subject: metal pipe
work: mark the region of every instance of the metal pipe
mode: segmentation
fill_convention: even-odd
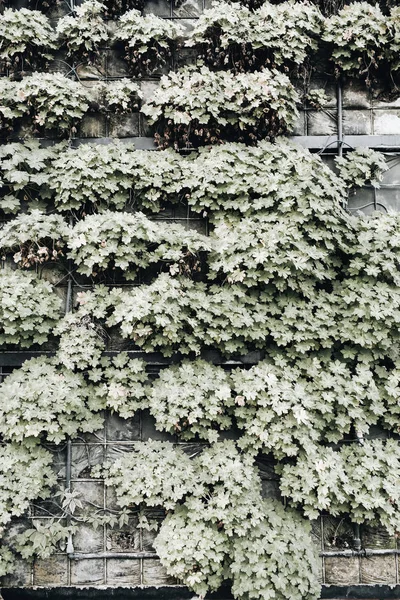
[[[360,526],[358,523],[354,523],[354,550],[358,552],[362,551],[361,537],[360,534]]]
[[[140,552],[120,552],[122,553],[114,552],[86,553],[76,553],[74,552],[69,554],[69,558],[73,560],[94,559],[114,558],[125,559],[158,559],[158,555],[156,553],[146,552],[148,553]]]
[[[342,95],[342,84],[339,78],[337,86],[337,133],[338,155],[340,158],[343,154],[343,118]]]
[[[365,557],[379,556],[390,555],[400,555],[400,549],[362,549],[358,550],[354,550],[332,551],[324,551],[319,554],[319,556],[324,557],[358,557],[356,556]]]
[[[71,486],[72,464],[72,445],[71,440],[69,437],[67,440],[67,446],[66,469],[66,478],[65,476],[66,484],[66,491],[69,492],[71,491]],[[74,552],[74,548],[72,538],[72,534],[70,532],[68,536],[66,552],[69,558]],[[69,526],[71,522],[71,515],[67,513],[66,520],[67,526]]]
[[[68,555],[70,559],[78,561],[78,560],[89,559],[108,559],[112,558],[129,559],[158,559],[159,557],[156,553],[148,552],[119,552],[79,553],[73,552]],[[363,550],[321,551],[318,556],[327,558],[334,557],[343,557],[347,558],[380,556],[391,555],[400,555],[400,550],[394,549],[367,549]]]

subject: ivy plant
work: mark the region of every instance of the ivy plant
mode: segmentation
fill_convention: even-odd
[[[308,295],[317,284],[322,285],[335,278],[337,271],[341,266],[341,261],[334,249],[335,239],[340,232],[345,233],[344,214],[341,219],[338,210],[336,217],[332,208],[327,201],[326,211],[328,224],[321,233],[324,206],[320,206],[320,215],[309,215],[308,219],[300,207],[294,204],[283,214],[278,210],[271,213],[260,211],[253,217],[246,217],[233,224],[220,223],[211,234],[213,249],[209,258],[210,275],[214,277],[218,274],[222,280],[231,283],[240,282],[249,287],[271,283],[281,291],[289,289]]]
[[[107,468],[105,484],[115,486],[118,503],[120,507],[144,504],[149,507],[157,507],[162,506],[169,510],[174,509],[179,502],[195,487],[195,467],[187,454],[170,443],[151,440],[147,442],[136,443],[133,453],[129,451]],[[165,478],[165,473],[170,474]]]
[[[84,3],[76,7],[73,14],[62,17],[58,22],[57,27],[57,34],[62,47],[65,46],[67,53],[67,58],[72,58],[75,64],[82,63],[93,63],[98,55],[101,47],[107,44],[109,35],[107,27],[103,17],[105,9],[105,5],[95,0],[86,0]]]
[[[61,300],[49,282],[39,279],[34,273],[21,271],[13,271],[9,269],[2,269],[0,273],[0,341],[4,344],[18,344],[22,347],[28,347],[34,344],[42,344],[46,342],[54,326],[60,318]]]
[[[149,285],[144,284],[129,291],[118,288],[111,290],[104,304],[103,314],[107,314],[107,308],[112,307],[106,322],[110,326],[119,325],[123,337],[133,339],[136,344],[147,351],[160,350],[166,357],[176,352],[184,354],[191,352],[199,354],[204,345],[220,349],[224,354],[246,352],[252,344],[262,344],[265,339],[265,330],[263,326],[265,311],[262,305],[258,305],[257,296],[248,293],[239,286],[228,288],[212,287],[208,290],[204,283],[194,281],[181,277],[176,279],[165,273],[161,275]],[[80,299],[86,302],[87,298]]]
[[[141,15],[140,11],[133,9],[122,15],[119,19],[115,39],[122,42],[124,46],[124,53],[130,74],[136,77],[140,77],[152,75],[170,62],[173,51],[179,39],[183,37],[184,29],[179,23],[161,18],[153,14]]]
[[[211,8],[205,10],[199,18],[194,29],[186,43],[187,46],[200,46],[201,56],[208,66],[215,68],[226,68],[242,71],[252,70],[270,66],[277,67],[299,65],[303,63],[310,51],[316,49],[321,28],[322,16],[314,5],[305,3],[283,2],[276,5],[265,2],[254,13],[244,6],[217,1]]]
[[[78,432],[91,431],[101,428],[103,421],[102,415],[96,413],[97,407],[95,402],[91,405],[93,398],[91,386],[86,383],[83,375],[60,367],[55,359],[35,358],[25,362],[20,369],[13,372],[0,386],[0,433],[5,439],[17,442],[21,442],[28,438],[33,442],[38,439],[44,439],[49,442],[60,443],[68,436],[74,437]]]
[[[100,108],[108,117],[112,114],[116,115],[129,114],[138,110],[141,103],[142,93],[139,85],[127,78],[123,78],[111,83],[105,83],[97,85],[97,92],[100,96]]]
[[[387,18],[381,11],[378,4],[372,5],[366,2],[356,2],[343,7],[336,13],[325,20],[321,39],[329,44],[331,59],[334,63],[337,74],[343,73],[360,77],[370,86],[376,76],[377,71],[385,57],[385,48],[390,42],[390,32],[388,28]]]
[[[316,156],[283,138],[279,138],[273,143],[262,141],[253,147],[248,147],[243,144],[232,143],[210,148],[199,149],[198,157],[189,159],[183,163],[184,173],[183,186],[188,190],[187,199],[190,206],[199,213],[207,212],[214,221],[222,220],[227,222],[231,217],[253,216],[254,212],[274,210],[281,216],[292,211],[296,211],[296,219],[300,218],[305,224],[311,211],[314,218],[321,220],[321,226],[337,229],[345,214],[338,209],[343,205],[345,193],[344,183]],[[232,177],[233,170],[237,170],[241,177]]]
[[[356,188],[368,185],[378,188],[383,177],[384,172],[388,170],[388,166],[385,159],[384,155],[369,148],[357,148],[341,157],[335,157],[335,163],[341,178],[349,188]]]
[[[99,365],[88,372],[88,377],[90,381],[94,383],[94,394],[100,406],[104,408],[115,412],[125,419],[133,417],[137,411],[148,407],[148,402],[145,385],[148,378],[144,361],[140,359],[130,359],[126,353],[122,352],[112,358],[104,357],[99,361]]]
[[[244,434],[238,443],[248,451],[272,453],[278,461],[303,451],[314,450],[314,443],[324,440],[337,442],[354,429],[361,435],[368,433],[370,426],[377,423],[379,418],[385,411],[385,403],[373,372],[368,365],[361,363],[351,364],[338,360],[329,355],[309,356],[289,360],[285,354],[274,353],[271,357],[248,370],[236,369],[232,374],[232,387],[235,398],[235,416],[238,426]]]
[[[22,73],[39,69],[44,66],[51,57],[56,45],[56,36],[48,18],[39,11],[22,8],[18,10],[7,7],[0,16],[0,37],[2,41],[0,53],[0,64],[11,74]]]
[[[219,367],[199,359],[195,361],[186,360],[179,365],[169,367],[161,371],[159,377],[153,384],[149,392],[148,400],[151,413],[155,419],[156,429],[178,435],[182,439],[193,439],[197,434],[200,438],[210,442],[217,440],[219,431],[232,427],[232,420],[229,414],[229,409],[234,405],[228,373]]]
[[[0,91],[3,103],[0,109],[0,126],[7,133],[13,130],[14,126],[19,123],[22,117],[29,119],[29,126],[32,134],[43,134],[54,129],[60,136],[67,136],[73,133],[79,121],[88,110],[92,99],[91,92],[80,83],[69,79],[60,73],[35,73],[19,81],[11,81],[4,78],[0,79]]]
[[[37,498],[44,498],[48,496],[51,489],[56,483],[56,476],[52,468],[53,456],[48,450],[35,444],[29,447],[24,444],[20,444],[13,442],[6,442],[0,445],[0,488],[1,492],[0,511],[0,527],[10,522],[12,516],[21,516],[29,507],[29,502]]]
[[[100,364],[101,357],[106,345],[102,329],[89,317],[80,315],[79,312],[66,314],[63,319],[58,323],[54,330],[54,334],[59,336],[59,343],[55,360],[60,367],[64,366],[66,369],[82,371],[96,367]]]
[[[68,243],[71,257],[81,273],[94,276],[104,271],[119,268],[128,280],[136,278],[139,270],[152,265],[165,263],[171,273],[178,272],[189,273],[200,268],[200,252],[210,248],[206,237],[194,231],[186,230],[183,225],[152,221],[140,212],[132,213],[105,211],[96,215],[89,215],[75,225]]]
[[[50,161],[61,151],[65,150],[64,142],[45,148],[41,147],[39,140],[29,139],[22,143],[12,143],[0,145],[0,177],[1,181],[0,208],[6,214],[17,213],[26,201],[29,206],[35,206],[38,199],[46,195],[43,189],[47,178],[44,172]]]
[[[305,454],[301,452],[295,464],[280,465],[277,470],[281,473],[280,488],[283,495],[291,499],[294,505],[302,505],[306,516],[316,518],[319,510],[325,510],[334,516],[339,514],[348,513],[354,523],[368,522],[384,526],[391,535],[399,531],[399,513],[398,496],[396,492],[400,470],[400,449],[397,440],[377,440],[365,441],[363,445],[352,444],[343,446],[339,451],[331,448],[317,447]]]
[[[37,209],[30,212],[21,214],[11,221],[5,224],[0,230],[0,250],[6,255],[11,252],[14,261],[19,267],[26,268],[43,264],[50,261],[56,261],[65,255],[65,243],[68,238],[69,228],[63,217],[55,214],[47,215]]]
[[[315,577],[315,556],[309,535],[310,527],[292,512],[287,511],[276,501],[266,500],[262,501],[254,470],[237,452],[232,442],[224,442],[206,450],[196,459],[199,476],[209,490],[201,497],[196,492],[167,516],[154,543],[156,550],[169,573],[185,583],[197,594],[203,597],[210,591],[217,590],[226,579],[233,580],[232,590],[235,598],[249,597],[264,598],[267,594],[282,599],[289,597],[302,598],[318,598],[320,589]],[[277,577],[275,573],[287,564],[291,565],[290,575]],[[304,577],[304,565],[309,573]],[[288,543],[292,552],[286,552]],[[289,541],[282,544],[282,538]]]
[[[320,586],[317,575],[318,571],[317,553],[312,541],[310,523],[301,518],[296,512],[283,508],[280,502],[268,499],[263,502],[265,519],[249,531],[247,535],[234,538],[232,542],[232,560],[230,567],[232,582],[232,592],[235,598],[246,599],[259,599],[272,598],[283,600],[290,598],[294,600],[312,600],[320,597]]]
[[[157,144],[162,147],[188,148],[234,140],[252,143],[267,136],[275,138],[291,129],[294,125],[297,115],[296,103],[298,99],[297,93],[286,75],[277,71],[265,69],[255,73],[240,73],[235,75],[231,72],[218,71],[214,72],[203,66],[198,69],[191,67],[184,67],[177,71],[161,78],[160,85],[150,100],[142,107],[142,111],[158,129],[155,138]]]
[[[353,277],[370,278],[375,280],[370,287],[374,287],[375,281],[388,284],[396,288],[400,285],[399,269],[400,261],[400,216],[395,213],[383,213],[377,212],[368,216],[360,214],[353,218],[354,236],[353,243],[350,248],[348,266],[348,274]]]
[[[224,530],[220,530],[217,523],[211,523],[202,517],[202,513],[197,511],[198,506],[192,507],[190,500],[187,504],[179,506],[173,513],[169,514],[163,522],[154,543],[156,551],[168,573],[182,582],[195,592],[198,596],[204,598],[208,592],[217,590],[229,576],[229,558],[231,551],[231,545],[228,537]]]
[[[159,212],[162,202],[176,198],[180,189],[181,171],[181,159],[174,151],[154,152],[135,150],[131,144],[115,144],[106,145],[83,144],[75,149],[71,148],[51,162],[46,172],[48,186],[53,196],[53,201],[58,211],[82,210],[86,213],[110,208],[120,210],[128,206],[138,209],[144,209],[150,212]]]

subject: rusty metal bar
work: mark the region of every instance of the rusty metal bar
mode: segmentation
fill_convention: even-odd
[[[71,560],[96,559],[110,558],[129,559],[157,559],[159,556],[155,553],[147,552],[148,553],[140,552],[110,552],[88,553],[79,553],[73,552],[67,555]]]

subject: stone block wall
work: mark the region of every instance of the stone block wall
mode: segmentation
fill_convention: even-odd
[[[104,587],[169,586],[177,584],[165,572],[152,547],[153,534],[138,528],[133,516],[131,522],[120,530],[105,525],[93,530],[82,524],[73,538],[73,553],[62,547],[51,559],[36,561],[33,565],[21,560],[14,574],[6,577],[2,584],[4,588],[51,587]],[[72,489],[79,491],[84,506],[95,513],[98,509],[115,508],[115,499],[102,480],[90,477],[90,468],[132,449],[136,442],[151,439],[175,439],[157,431],[150,416],[144,412],[127,421],[113,414],[106,415],[105,426],[101,431],[73,440],[70,450],[67,446],[54,448],[54,466],[61,485],[65,483],[67,461],[72,461]],[[335,586],[386,584],[393,586],[400,583],[398,555],[352,556],[350,551],[354,544],[354,530],[346,520],[323,516],[312,524],[314,542],[321,554],[319,575],[322,583]],[[362,136],[400,136],[400,100],[385,101],[358,82],[350,82],[343,87],[342,104],[343,135],[360,137],[360,145],[369,145]],[[73,144],[95,141],[106,143],[111,138],[127,139],[136,143],[138,147],[152,148],[152,132],[143,115],[136,113],[128,116],[105,116],[93,114],[85,116]],[[303,109],[293,132],[305,146],[309,136],[322,137],[320,150],[332,154],[337,147],[338,119],[337,87],[333,78],[313,81],[314,87],[324,87],[329,99],[321,111]],[[349,199],[349,210],[400,210],[400,147],[394,139],[395,148],[386,147],[390,167],[379,190],[365,188]],[[99,79],[114,79],[127,76],[126,67],[121,57],[113,48],[103,48],[95,66],[80,68],[78,74],[83,83],[89,86]],[[147,0],[145,11],[167,18],[178,19],[190,29],[198,16],[210,3],[203,0],[188,0],[177,7],[165,0]],[[399,542],[381,530],[361,526],[362,546],[372,550],[397,550]],[[208,222],[184,209],[173,208],[158,217],[174,221],[187,222],[187,226],[206,231]],[[278,488],[270,459],[265,457],[259,461],[265,496],[278,497]],[[46,502],[32,507],[31,521],[47,519],[49,506]],[[170,68],[196,60],[192,51],[180,51],[173,60]],[[140,81],[145,98],[151,97],[158,83],[157,77]],[[110,351],[130,349],[129,344],[113,338],[108,346]],[[162,368],[157,356],[149,365],[150,372]],[[50,67],[55,71],[68,68],[56,59]],[[74,293],[88,286],[78,280],[73,283]],[[58,15],[68,13],[68,7],[61,3]],[[65,284],[60,284],[59,293],[65,297]],[[4,373],[7,374],[7,357],[3,355]],[[185,451],[191,452],[194,444],[184,444]],[[16,520],[15,529],[22,525]]]

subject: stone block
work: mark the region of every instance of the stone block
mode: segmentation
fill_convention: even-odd
[[[104,552],[104,532],[103,527],[98,527],[96,530],[88,524],[81,524],[79,527],[73,537],[73,543],[75,551],[85,553],[100,552]]]
[[[141,584],[141,561],[137,559],[116,559],[107,559],[107,578],[106,582],[108,586],[119,586],[124,585],[137,586]]]
[[[177,7],[174,1],[172,2],[173,16],[181,18],[189,18],[198,17],[202,14],[203,10],[203,0],[184,0],[181,2],[179,2]]]
[[[138,522],[137,518],[133,517],[129,520],[129,523],[121,528],[117,527],[114,529],[110,527],[107,527],[106,549],[110,552],[134,552],[140,550],[141,542],[141,530],[137,528]]]
[[[307,134],[307,117],[304,111],[300,111],[299,115],[291,132],[291,135],[302,136],[303,136]]]
[[[67,585],[68,577],[68,558],[64,555],[55,555],[48,558],[35,561],[34,568],[34,574],[33,579],[34,585],[41,586],[60,586]]]
[[[109,136],[118,138],[133,137],[139,136],[139,113],[133,113],[126,115],[111,115],[109,121]]]
[[[322,527],[323,549],[328,551],[331,550],[347,550],[352,548],[354,538],[352,524],[344,518],[337,518],[329,516],[324,516],[322,519]]]
[[[47,67],[46,71],[50,73],[61,73],[67,76],[71,71],[71,61],[66,56],[66,52],[60,50],[55,52],[52,59],[49,63]]]
[[[389,93],[384,89],[375,88],[374,86],[374,90],[372,96],[372,103],[375,108],[381,108],[385,109],[396,108],[396,107],[400,108],[400,96],[397,92],[395,93]]]
[[[108,441],[135,441],[140,440],[140,417],[138,413],[132,418],[128,419],[123,419],[114,413],[107,416],[106,423],[106,432]]]
[[[349,210],[354,213],[359,212],[366,214],[370,214],[375,211],[375,199],[374,190],[371,188],[363,188],[357,189],[354,193],[349,196],[348,202],[348,206]]]
[[[309,111],[308,116],[307,135],[336,135],[337,131],[337,116],[336,111]]]
[[[353,80],[348,82],[343,86],[342,96],[343,108],[370,108],[372,100],[370,91],[365,84],[361,81],[357,81]]]
[[[83,506],[83,509],[77,508],[75,512],[78,516],[83,511],[90,511],[94,512],[99,508],[104,508],[104,486],[103,482],[89,481],[76,481],[72,483],[72,490],[79,493],[79,498]]]
[[[171,1],[165,0],[147,0],[145,3],[144,14],[154,14],[161,17],[167,17],[167,18],[172,16],[172,10]]]
[[[106,495],[105,496],[105,504],[107,508],[114,510],[120,510],[120,507],[118,503],[117,498],[114,487],[110,487],[106,486],[105,491]]]
[[[165,568],[162,566],[160,561],[156,559],[145,559],[143,562],[143,585],[172,585],[176,583],[176,580],[175,580],[167,574]]]
[[[104,447],[99,444],[73,444],[72,449],[72,477],[76,479],[77,478],[86,479],[91,477],[91,468],[95,465],[102,464],[104,459]]]
[[[348,585],[352,585],[360,583],[360,569],[359,558],[349,557],[330,557],[324,559],[325,567],[325,584]]]
[[[118,47],[109,49],[108,53],[107,68],[107,75],[109,78],[120,77],[129,77],[128,66],[126,62],[123,57],[123,49]]]
[[[197,58],[197,52],[195,48],[179,48],[175,53],[174,57],[174,61],[175,67],[179,68],[188,65],[195,65]]]
[[[17,559],[13,567],[13,571],[11,574],[7,575],[1,579],[2,587],[21,587],[28,586],[32,585],[32,566],[29,562],[22,560]]]
[[[149,123],[148,119],[144,116],[145,115],[140,114],[140,135],[146,137],[153,138],[156,130],[156,126]]]
[[[81,560],[73,560],[71,563],[71,585],[82,585],[86,584],[95,585],[101,585],[105,583],[105,574],[104,559],[83,559]]]
[[[142,420],[142,440],[145,441],[150,439],[154,439],[166,441],[175,442],[176,440],[175,436],[168,433],[162,431],[158,431],[155,426],[155,421],[153,417],[147,411],[143,411]]]
[[[380,189],[376,190],[376,194],[377,206],[378,210],[400,212],[400,188],[384,189]]]
[[[107,58],[108,52],[106,48],[100,48],[93,63],[83,63],[76,68],[76,70],[80,80],[84,81],[89,80],[93,81],[94,80],[104,79],[107,74]]]
[[[396,584],[396,563],[395,556],[387,555],[389,556],[373,556],[366,558],[361,558],[361,583],[372,584]]]
[[[396,135],[400,134],[400,110],[393,109],[391,110],[377,109],[373,111],[373,131],[374,135]]]
[[[344,135],[372,135],[372,116],[371,111],[367,110],[343,110],[343,131]]]
[[[104,115],[98,114],[85,114],[80,122],[79,133],[79,137],[86,138],[95,138],[106,137],[106,119]]]
[[[361,532],[362,544],[364,548],[371,549],[394,549],[396,546],[396,540],[394,536],[388,534],[387,530],[382,527],[375,527],[366,524],[361,526]]]

